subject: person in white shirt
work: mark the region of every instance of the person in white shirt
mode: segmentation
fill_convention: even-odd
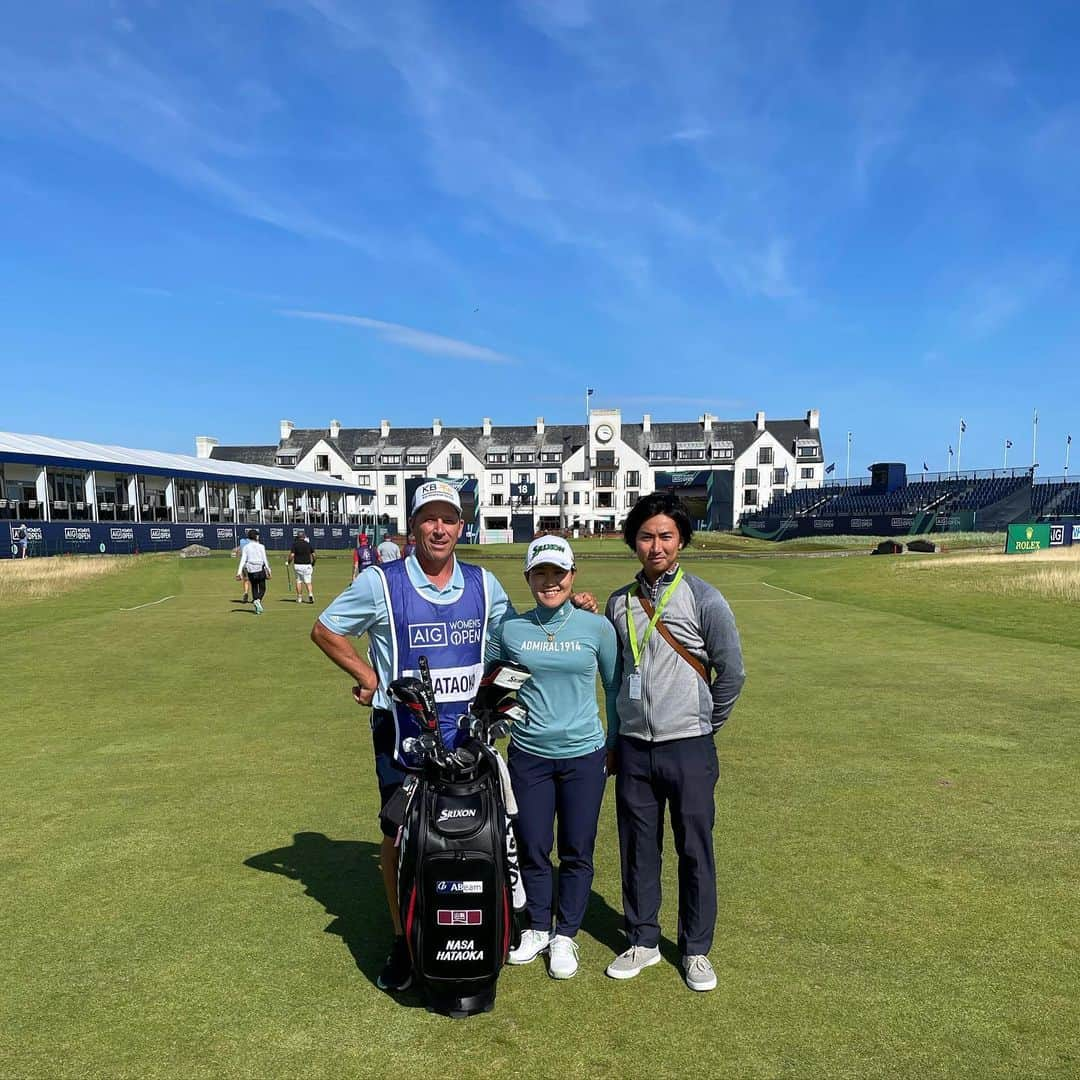
[[[236,575],[236,580],[242,580],[245,572],[250,583],[254,602],[255,613],[260,616],[263,612],[262,600],[265,594],[266,582],[273,576],[265,547],[260,543],[258,530],[250,529],[247,534],[250,542],[243,547]]]
[[[377,549],[380,563],[384,564],[401,558],[402,554],[400,549],[396,543],[387,536],[379,545]]]

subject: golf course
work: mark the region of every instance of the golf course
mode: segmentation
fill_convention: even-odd
[[[736,544],[695,548],[683,563],[726,595],[741,633],[748,681],[731,718],[719,734],[716,846],[720,910],[712,958],[720,983],[714,993],[689,993],[677,971],[675,858],[668,832],[661,964],[624,983],[605,978],[604,967],[623,946],[613,790],[605,800],[577,977],[562,983],[548,977],[542,960],[502,971],[494,1012],[458,1022],[428,1012],[416,991],[390,996],[374,986],[391,937],[378,864],[379,826],[367,710],[352,703],[349,680],[308,641],[313,619],[351,578],[348,552],[317,562],[314,606],[296,604],[277,552],[262,617],[240,602],[234,560],[166,555],[28,560],[1,564],[4,771],[0,799],[5,953],[0,1000],[0,1077],[542,1077],[933,1078],[1078,1077],[1080,1062],[1080,558],[1003,557],[993,549],[875,558],[861,554]],[[627,550],[610,540],[580,552],[577,585],[604,600],[639,568]],[[518,548],[461,550],[499,576],[520,611],[530,606]]]

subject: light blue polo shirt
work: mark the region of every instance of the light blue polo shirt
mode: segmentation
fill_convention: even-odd
[[[599,673],[610,712],[619,691],[617,635],[608,619],[575,608],[567,601],[555,611],[540,607],[520,615],[512,614],[489,633],[486,660],[507,659],[524,664],[533,674],[517,694],[529,712],[527,722],[511,727],[511,741],[526,752],[545,758],[573,758],[592,753],[606,745],[596,697],[596,678]]]
[[[373,701],[374,708],[391,709],[392,704],[383,681],[392,669],[392,639],[390,629],[390,615],[384,591],[382,575],[374,568],[369,568],[358,575],[349,586],[319,615],[319,621],[328,629],[338,634],[359,636],[368,633],[374,666],[380,680]],[[410,581],[420,595],[431,603],[443,605],[453,604],[464,592],[465,582],[455,554],[453,573],[447,585],[440,590],[429,580],[413,554],[404,559]],[[504,619],[516,614],[503,587],[489,570],[482,569],[489,599],[488,636],[496,633]]]

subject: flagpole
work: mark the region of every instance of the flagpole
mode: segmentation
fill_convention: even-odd
[[[850,462],[852,438],[852,431],[847,431],[847,448],[846,461],[845,482],[849,482],[850,478]]]
[[[962,442],[963,435],[966,426],[962,417],[960,422],[956,460],[957,462],[957,478],[959,479],[961,464]]]
[[[1065,480],[1067,481],[1069,465],[1069,459],[1071,444],[1071,434],[1067,436],[1065,454],[1065,461],[1064,470]]]
[[[948,448],[948,461],[947,476],[952,473],[953,448],[952,450],[951,444]]]
[[[1007,460],[1009,445],[1009,440],[1006,440],[1004,446],[1003,470],[1007,469]]]
[[[1032,473],[1034,476],[1034,470],[1037,464],[1037,443],[1038,417],[1037,408],[1033,413],[1033,437],[1032,462]]]

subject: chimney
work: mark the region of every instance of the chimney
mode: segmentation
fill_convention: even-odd
[[[536,417],[536,434],[542,437],[545,433],[545,422],[543,417]]]
[[[484,417],[482,424],[482,433],[483,437],[491,437],[492,423],[490,418]]]
[[[440,437],[442,433],[442,420],[436,417],[432,422],[432,436],[436,438]]]
[[[196,448],[196,457],[206,459],[210,458],[213,447],[218,446],[218,439],[207,436],[197,436],[195,440]]]
[[[330,438],[335,440],[339,437],[341,428],[340,422],[336,419],[332,419],[329,426],[329,434]]]
[[[818,429],[820,426],[820,412],[817,408],[808,410],[806,420],[809,427],[813,429]]]
[[[389,437],[390,429],[390,422],[386,419],[380,419],[380,438],[384,439]]]
[[[643,419],[642,424],[643,430],[643,434],[650,434],[651,430],[651,414],[643,414]]]
[[[703,430],[705,434],[710,434],[712,430],[712,424],[714,417],[706,411],[702,418]]]
[[[280,420],[280,438],[282,442],[289,440],[294,429],[294,423],[290,420]]]
[[[765,430],[765,413],[761,411],[756,412],[755,421],[757,431],[761,432]]]

